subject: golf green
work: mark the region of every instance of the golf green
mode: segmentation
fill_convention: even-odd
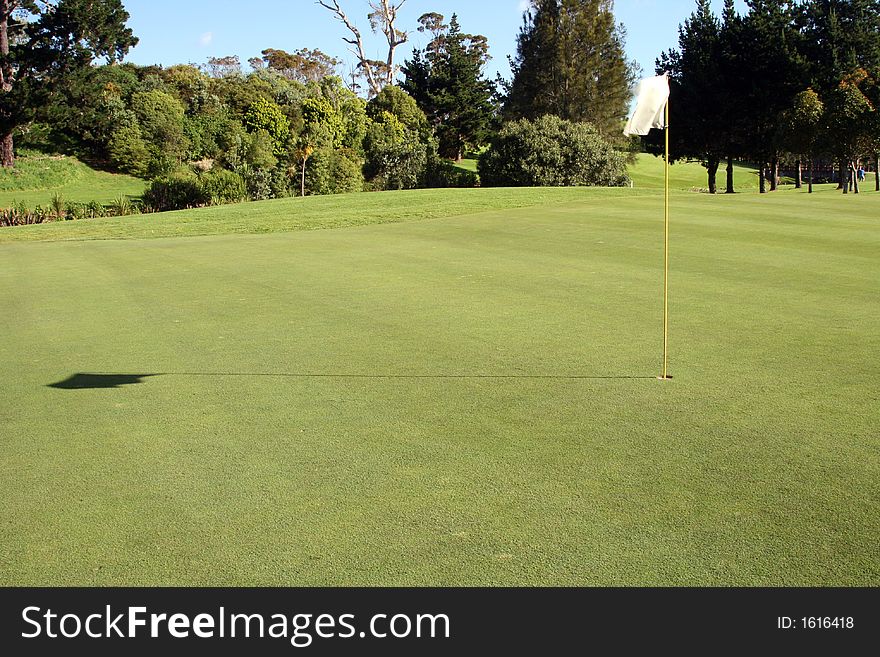
[[[671,283],[671,381],[658,381],[661,351],[662,196],[639,190],[556,190],[554,201],[412,221],[271,234],[0,244],[0,310],[5,318],[0,363],[3,386],[0,468],[0,582],[10,585],[876,585],[880,583],[880,394],[876,377],[880,355],[880,193],[844,197],[829,191],[724,197],[677,192],[673,200]],[[372,195],[303,201],[350,208],[397,197],[418,206],[419,192],[400,197]],[[448,190],[449,205],[506,192]]]

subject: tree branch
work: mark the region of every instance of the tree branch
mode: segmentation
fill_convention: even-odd
[[[360,30],[351,22],[337,0],[330,0],[327,2],[324,0],[316,0],[317,4],[327,9],[333,13],[339,21],[343,23],[349,31],[353,34],[354,38],[350,39],[342,38],[345,42],[357,47],[357,51],[356,55],[360,61],[360,65],[366,75],[371,91],[376,95],[381,91],[382,86],[377,79],[372,68],[368,64],[369,60],[366,55]]]

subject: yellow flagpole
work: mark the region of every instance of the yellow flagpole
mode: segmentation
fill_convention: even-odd
[[[669,210],[669,169],[670,165],[669,158],[669,101],[667,101],[665,112],[665,192],[664,204],[665,206],[664,221],[665,236],[664,241],[664,312],[663,365],[661,378],[665,380],[671,378],[668,374],[668,345],[669,323]]]

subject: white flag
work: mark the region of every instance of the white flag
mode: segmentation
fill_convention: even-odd
[[[624,134],[628,136],[635,135],[647,135],[651,128],[663,129],[667,127],[665,123],[665,111],[670,92],[668,79],[667,75],[642,79],[636,87],[636,107],[624,130]]]

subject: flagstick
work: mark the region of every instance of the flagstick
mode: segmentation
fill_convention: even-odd
[[[664,327],[663,366],[661,379],[665,380],[670,378],[668,374],[668,332],[669,306],[668,302],[669,282],[669,176],[670,172],[669,151],[669,104],[667,100],[665,111],[665,204],[664,223],[665,230],[664,253]]]

